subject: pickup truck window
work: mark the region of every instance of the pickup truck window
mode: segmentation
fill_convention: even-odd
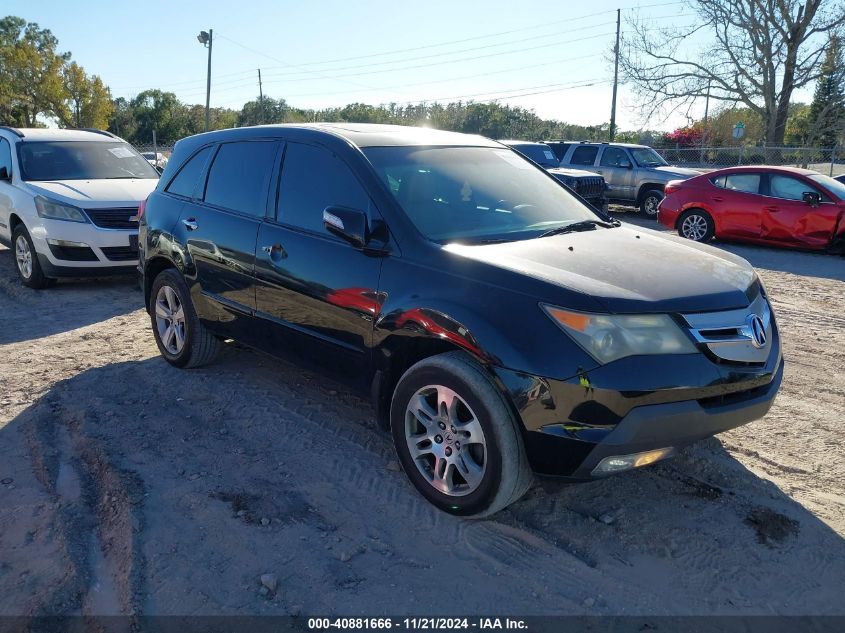
[[[598,152],[598,146],[585,145],[577,147],[573,153],[570,164],[577,165],[594,165]]]

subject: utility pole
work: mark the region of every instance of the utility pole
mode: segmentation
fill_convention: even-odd
[[[258,71],[259,93],[259,123],[262,124],[264,123],[263,92],[261,75],[261,71],[259,67]]]
[[[617,9],[616,34],[616,41],[614,51],[615,55],[613,87],[612,94],[612,100],[611,117],[609,135],[609,141],[613,142],[616,131],[616,107],[617,99],[618,73],[620,46],[621,14],[621,9]]]
[[[209,28],[208,47],[207,76],[207,92],[206,99],[205,122],[205,131],[210,130],[210,93],[211,71],[212,56],[213,34],[213,30]]]
[[[701,152],[700,161],[703,167],[704,159],[704,151],[708,127],[709,104],[711,84],[711,79],[708,79],[707,93],[706,94],[705,109],[703,121],[703,125],[701,139]]]
[[[211,70],[213,35],[213,30],[209,28],[209,32],[201,31],[197,38],[198,41],[208,49],[207,76],[206,106],[205,111],[205,132],[209,131],[210,125],[210,92]]]

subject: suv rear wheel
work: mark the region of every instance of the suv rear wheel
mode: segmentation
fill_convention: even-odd
[[[177,367],[186,368],[198,367],[210,363],[219,352],[219,341],[201,323],[192,304],[189,291],[181,275],[175,269],[167,269],[160,273],[153,282],[150,298],[150,315],[152,327],[156,342],[161,354],[168,362]]]
[[[640,203],[640,212],[649,217],[656,218],[658,214],[658,205],[664,196],[663,192],[657,189],[652,189],[645,192]]]
[[[36,252],[28,232],[23,224],[18,224],[13,233],[12,239],[14,251],[16,270],[23,284],[28,287],[35,289],[42,289],[51,286],[55,283],[55,279],[45,276],[42,269]]]
[[[528,489],[532,480],[532,474],[526,455],[518,422],[496,386],[480,366],[463,352],[450,352],[422,360],[410,368],[400,379],[393,396],[390,415],[392,436],[402,467],[412,483],[425,498],[440,509],[455,515],[483,517],[494,513],[519,499]]]

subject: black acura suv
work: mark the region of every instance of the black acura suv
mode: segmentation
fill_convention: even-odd
[[[518,499],[529,487],[533,472],[583,481],[650,464],[692,442],[764,416],[782,381],[783,363],[777,326],[763,287],[747,261],[714,248],[603,219],[539,166],[499,143],[479,137],[419,128],[349,124],[315,124],[252,127],[200,134],[178,142],[158,186],[139,211],[142,286],[156,342],[165,360],[178,367],[195,367],[211,361],[223,340],[234,339],[281,356],[294,357],[371,394],[378,422],[391,432],[402,468],[418,491],[436,506],[455,515],[489,515]]]

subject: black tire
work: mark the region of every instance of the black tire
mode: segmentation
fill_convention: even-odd
[[[640,212],[647,217],[656,219],[658,215],[657,206],[664,196],[663,192],[658,189],[651,189],[644,193],[641,198],[639,208]]]
[[[35,289],[42,289],[50,287],[55,284],[55,279],[45,276],[41,266],[31,238],[23,223],[16,225],[12,235],[12,248],[15,261],[15,268],[23,285]],[[24,240],[28,250],[31,269],[28,277],[24,272],[18,259],[18,240]]]
[[[530,487],[533,476],[524,448],[520,425],[501,392],[481,366],[465,353],[456,351],[437,355],[420,361],[407,370],[398,383],[393,395],[390,412],[391,432],[400,463],[411,482],[426,499],[440,509],[450,514],[480,518],[491,515],[519,499]],[[475,488],[459,497],[438,490],[413,459],[406,439],[407,409],[411,399],[421,390],[434,385],[442,386],[455,392],[465,403],[481,427],[485,442],[483,475]],[[454,481],[455,473],[460,474],[456,467],[452,471]]]
[[[712,217],[708,212],[701,209],[690,209],[681,214],[677,221],[676,226],[679,236],[701,243],[709,242],[715,236],[715,224]]]
[[[203,366],[213,361],[219,351],[220,342],[200,321],[191,300],[189,290],[181,274],[176,269],[168,269],[161,272],[153,281],[150,297],[150,319],[156,343],[162,356],[172,365],[182,368],[191,368]],[[156,315],[156,304],[160,291],[168,286],[176,295],[184,313],[184,342],[178,350],[172,350],[163,342]]]

